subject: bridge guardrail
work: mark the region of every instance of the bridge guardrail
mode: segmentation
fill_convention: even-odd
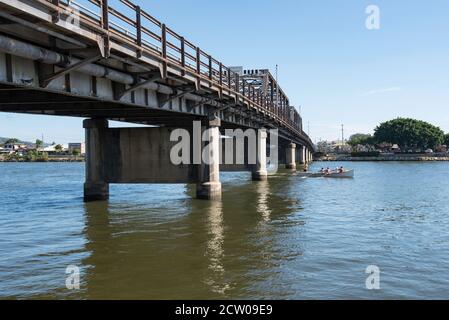
[[[290,106],[284,103],[288,100],[281,89],[277,86],[278,93],[284,97],[280,104],[265,95],[261,87],[255,87],[245,83],[241,76],[187,40],[176,32],[129,0],[36,0],[37,2],[66,10],[74,7],[79,11],[78,18],[89,27],[93,28],[107,38],[123,42],[133,47],[137,52],[146,53],[160,60],[164,66],[163,71],[165,77],[169,65],[181,70],[182,76],[187,74],[196,78],[198,88],[203,83],[208,83],[210,89],[218,89],[219,97],[226,93],[235,97],[236,101],[268,114],[289,130],[300,136],[312,146],[312,142],[295,121],[298,117],[290,118]],[[121,10],[108,4],[113,2],[116,6],[121,5]]]

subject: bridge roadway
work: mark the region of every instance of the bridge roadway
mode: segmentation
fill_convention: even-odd
[[[219,125],[217,132],[230,128],[277,129],[279,138],[280,158],[288,167],[294,167],[297,162],[307,163],[311,161],[314,145],[302,129],[302,119],[268,69],[248,70],[226,66],[128,0],[116,0],[110,5],[107,0],[0,0],[0,111],[20,113],[90,118],[86,122],[87,163],[86,200],[108,198],[108,183],[185,182],[207,183],[213,169],[188,170],[170,180],[159,172],[142,178],[131,176],[124,167],[147,166],[149,159],[135,160],[123,159],[124,150],[118,150],[119,156],[104,146],[110,137],[107,120],[111,120],[157,126],[147,130],[160,137],[166,133],[163,128],[190,128],[193,121],[201,121],[206,128]],[[104,172],[117,162],[120,166],[113,178]],[[145,143],[155,143],[154,139],[148,138]],[[135,134],[128,132],[122,136],[131,137]],[[123,137],[115,141],[123,145]],[[105,154],[116,161],[107,161]],[[131,142],[130,152],[136,142]],[[168,147],[160,143],[160,149]]]

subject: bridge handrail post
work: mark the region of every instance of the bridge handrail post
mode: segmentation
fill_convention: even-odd
[[[109,30],[109,11],[108,0],[102,0],[101,4],[102,16],[102,21],[101,21],[103,29]]]
[[[200,89],[201,85],[201,51],[199,47],[196,47],[196,61],[197,67],[196,65],[197,79],[197,89]]]
[[[180,39],[180,50],[182,71],[181,72],[182,76],[185,76],[185,69],[186,65],[185,54],[185,39],[186,38],[182,37]]]
[[[211,87],[212,85],[213,75],[212,60],[212,56],[210,55],[208,55],[208,59],[209,77],[210,82],[209,83]]]
[[[237,73],[235,73],[235,84],[236,98],[237,104],[239,101],[240,85],[239,74]]]
[[[220,61],[219,66],[219,83],[220,87],[219,92],[220,99],[222,98],[223,94],[223,65]]]
[[[166,79],[168,70],[167,67],[168,67],[167,62],[167,29],[165,24],[162,24],[161,29],[161,39],[162,53],[163,63],[162,61],[163,66],[163,70],[162,75],[163,79]]]
[[[102,18],[101,22],[101,26],[105,31],[106,29],[106,34],[103,38],[104,44],[104,53],[105,57],[109,57],[110,55],[109,31],[110,27],[109,22],[109,9],[108,0],[102,0],[101,2]]]
[[[55,23],[59,22],[60,18],[60,16],[59,11],[57,11],[53,13],[52,18],[52,22]],[[51,0],[52,4],[58,7],[60,6],[60,0]]]
[[[135,8],[136,16],[136,43],[139,48],[138,51],[138,57],[141,57],[142,53],[142,48],[141,50],[142,44],[142,31],[141,14],[141,10],[140,6],[136,6]]]

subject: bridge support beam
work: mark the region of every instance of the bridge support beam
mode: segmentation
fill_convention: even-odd
[[[108,200],[109,198],[109,183],[105,182],[104,154],[102,145],[104,142],[104,136],[108,128],[108,121],[101,119],[90,119],[84,121],[83,126],[85,130],[86,140],[86,180],[84,186],[84,201],[86,202]]]
[[[267,141],[268,135],[266,130],[259,130],[258,134],[257,143],[257,163],[254,167],[252,174],[252,181],[265,181],[268,179],[267,162]]]
[[[219,129],[221,125],[220,119],[216,119],[209,121],[208,126],[203,127],[203,138],[209,142],[209,144],[203,148],[202,161],[199,172],[199,182],[197,185],[197,198],[207,200],[220,200],[222,195],[221,191],[220,172],[220,133]]]
[[[296,144],[292,143],[287,147],[286,152],[286,169],[296,169]]]

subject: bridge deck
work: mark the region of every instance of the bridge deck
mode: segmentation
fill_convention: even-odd
[[[268,71],[261,72],[261,82],[256,82],[226,66],[128,0],[114,0],[114,6],[109,6],[107,0],[80,0],[74,1],[52,0],[0,0],[0,111],[87,117],[103,117],[114,120],[163,125],[184,125],[191,119],[203,118],[214,113],[229,125],[248,127],[278,127],[283,137],[313,149],[311,139],[302,130],[301,118],[290,104],[289,99]],[[34,64],[29,64],[29,59],[34,60]],[[88,74],[88,79],[80,75]],[[87,83],[89,88],[83,90]]]

